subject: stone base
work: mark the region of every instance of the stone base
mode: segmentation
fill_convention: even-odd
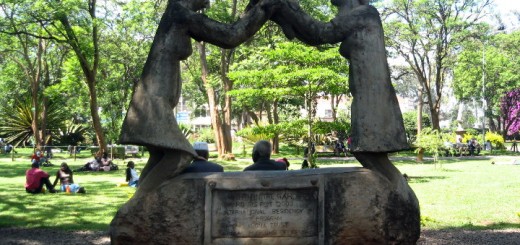
[[[119,210],[111,223],[110,232],[112,244],[299,244],[415,244],[420,235],[420,219],[418,203],[412,190],[405,193],[390,189],[391,183],[380,174],[363,168],[324,168],[320,169],[289,171],[267,171],[184,174],[162,184],[156,191],[148,193],[138,193]]]

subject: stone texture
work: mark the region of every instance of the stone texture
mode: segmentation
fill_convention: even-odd
[[[417,200],[410,188],[408,193],[393,190],[389,181],[378,173],[362,168],[327,168],[310,170],[207,173],[184,174],[166,182],[154,191],[134,196],[117,213],[111,224],[110,233],[113,244],[415,244],[420,234],[420,220]],[[229,216],[227,221],[223,221],[224,210],[223,203],[229,208],[226,212],[241,212],[242,217]],[[309,229],[303,229],[299,219],[304,223],[315,227]],[[287,204],[279,204],[283,198],[294,201]],[[265,231],[264,235],[260,234],[257,226],[262,226]],[[251,214],[250,210],[264,210],[261,216],[255,211]],[[236,202],[253,200],[250,205]],[[236,222],[227,230],[223,226]],[[226,195],[230,194],[231,201],[226,202]],[[247,218],[256,219],[255,224]],[[254,225],[255,229],[245,227]],[[305,194],[309,198],[301,198]],[[304,213],[296,210],[303,209]],[[230,232],[241,231],[235,234]]]

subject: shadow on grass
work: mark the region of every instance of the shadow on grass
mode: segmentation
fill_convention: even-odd
[[[115,187],[115,183],[111,181],[95,181],[86,183],[78,183],[86,188],[87,192],[86,194],[47,193],[43,194],[32,194],[26,193],[22,186],[20,187],[13,185],[8,186],[9,189],[18,189],[14,190],[2,191],[0,195],[0,227],[52,228],[71,230],[106,230],[112,218],[120,207],[134,194],[135,189],[128,187]]]
[[[500,230],[512,228],[516,229],[520,228],[520,223],[514,223],[501,222],[497,223],[493,223],[485,225],[483,225],[467,224],[462,226],[456,227],[452,227],[449,229],[456,229],[475,230],[479,230],[477,231],[484,230]]]
[[[433,180],[438,180],[445,179],[448,177],[442,176],[429,176],[425,177],[413,176],[408,176],[408,182],[411,183],[425,183],[429,182]]]

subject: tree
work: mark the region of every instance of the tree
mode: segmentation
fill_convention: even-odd
[[[348,69],[346,64],[335,48],[323,48],[322,50],[293,42],[282,42],[273,47],[260,48],[250,54],[248,58],[238,63],[229,75],[240,88],[230,93],[245,108],[256,108],[260,116],[264,110],[267,115],[267,124],[280,124],[279,110],[280,104],[287,103],[287,98],[305,98],[305,104],[299,104],[307,110],[308,127],[312,135],[311,127],[315,117],[317,98],[329,95],[336,104],[332,107],[337,109],[337,103],[341,97],[348,93],[348,81],[345,75]],[[273,134],[273,151],[278,153],[278,134]],[[261,108],[256,107],[261,104]]]
[[[64,57],[68,51],[61,46],[50,39],[34,35],[45,31],[40,25],[29,22],[30,14],[24,13],[28,10],[29,6],[23,4],[15,5],[4,3],[0,7],[5,18],[0,24],[2,28],[1,34],[4,40],[10,40],[9,44],[4,46],[5,48],[0,51],[7,59],[15,64],[24,75],[21,80],[29,82],[29,92],[31,100],[31,135],[34,139],[35,147],[39,148],[48,143],[47,126],[47,118],[49,111],[49,97],[45,92],[46,88],[56,83],[59,79],[58,77],[61,72],[61,67]],[[20,25],[22,21],[27,23]],[[12,108],[5,108],[6,111]]]
[[[2,7],[11,11],[16,11],[12,23],[17,29],[0,28],[4,33],[12,35],[25,35],[35,40],[40,39],[49,47],[58,46],[62,51],[55,48],[51,51],[47,51],[45,62],[50,55],[55,56],[53,63],[42,63],[43,69],[52,65],[62,68],[61,72],[51,71],[50,84],[44,85],[47,89],[52,86],[52,95],[60,94],[68,98],[67,105],[76,107],[76,111],[71,111],[75,120],[80,118],[84,121],[83,111],[88,112],[91,126],[95,130],[96,140],[102,150],[106,150],[106,133],[112,142],[117,139],[124,111],[134,84],[140,75],[158,19],[158,10],[162,5],[157,1],[134,0],[121,2],[115,1],[104,1],[101,6],[96,0],[51,1],[46,0],[22,1],[2,3]],[[88,105],[87,110],[83,109],[84,105]],[[61,55],[70,51],[70,55]],[[6,21],[2,21],[2,26],[5,26]],[[64,62],[60,65],[57,61]],[[82,92],[86,89],[87,93]]]
[[[505,132],[501,110],[501,100],[505,93],[520,87],[520,74],[517,72],[520,68],[520,63],[518,60],[520,53],[517,47],[520,45],[520,31],[516,31],[511,33],[504,33],[492,35],[482,34],[484,40],[470,40],[463,45],[463,51],[459,54],[454,72],[454,81],[453,86],[455,95],[459,100],[468,101],[475,99],[486,102],[483,104],[478,104],[486,109],[485,115],[491,130],[496,132],[500,131]]]
[[[42,117],[33,118],[34,114],[32,99],[29,95],[25,98],[18,99],[12,106],[7,107],[0,111],[0,119],[3,123],[0,127],[0,135],[6,138],[6,141],[11,143],[16,146],[23,145],[29,141],[30,141],[39,130],[35,131],[32,126],[35,120],[37,125],[41,125]],[[63,128],[66,116],[60,101],[58,99],[49,101],[45,106],[47,107],[47,114],[45,118],[47,126],[46,128],[47,132],[47,140],[51,138],[51,136],[58,137],[60,129]],[[44,104],[42,103],[37,103],[38,108],[35,110],[41,111]]]
[[[231,152],[231,143],[230,127],[233,114],[238,117],[246,113],[250,116],[255,117],[253,113],[247,113],[243,107],[238,111],[234,111],[233,108],[241,108],[232,105],[232,100],[228,92],[234,89],[235,84],[233,80],[229,79],[227,74],[232,70],[232,64],[245,58],[249,57],[251,47],[255,47],[275,44],[284,38],[280,34],[279,28],[268,22],[257,35],[242,46],[230,50],[217,48],[203,43],[197,44],[197,48],[199,52],[199,57],[202,71],[200,73],[202,79],[195,78],[189,79],[198,83],[198,88],[202,91],[207,94],[208,104],[212,119],[212,124],[220,156],[222,156],[227,152]],[[212,4],[212,8],[207,11],[208,16],[217,20],[228,23],[235,21],[238,17],[238,10],[244,7],[244,2],[235,0],[228,0],[224,1],[217,1]],[[332,14],[329,7],[330,3],[328,0],[314,0],[312,1],[306,1],[304,5],[313,15],[317,16],[321,19],[326,18]],[[189,61],[191,68],[193,63]],[[193,76],[198,73],[192,72]]]
[[[502,98],[501,103],[501,109],[503,118],[504,128],[503,136],[508,135],[512,135],[520,133],[520,88],[516,89],[506,93]]]
[[[212,121],[212,125],[214,132],[217,149],[219,153],[219,157],[224,157],[228,154],[232,153],[232,146],[231,129],[232,101],[227,92],[233,89],[233,81],[228,78],[227,74],[231,65],[234,61],[236,49],[213,48],[214,52],[208,52],[214,54],[219,59],[213,59],[219,63],[208,65],[207,52],[207,47],[205,43],[198,43],[197,47],[199,51],[199,55],[201,67],[202,80],[205,84]],[[238,18],[239,1],[235,0],[229,1],[217,1],[214,5],[208,12],[208,16],[217,20],[228,23],[235,22]],[[209,76],[220,81],[220,91],[215,89],[215,82],[211,83]]]
[[[418,1],[400,0],[393,0],[386,6],[383,14],[386,18],[386,41],[391,51],[400,57],[404,58],[405,62],[411,67],[418,81],[418,91],[424,92],[425,100],[428,104],[433,129],[439,129],[439,115],[442,96],[448,74],[450,74],[450,68],[454,63],[455,51],[459,44],[472,36],[472,32],[476,29],[485,13],[485,9],[491,5],[491,0],[444,0],[432,1],[422,0]]]
[[[89,93],[89,103],[93,126],[100,149],[106,151],[106,144],[104,135],[98,110],[97,93],[97,79],[100,56],[99,29],[102,22],[97,16],[98,12],[96,8],[97,4],[97,0],[79,1],[52,1],[41,0],[37,1],[19,1],[15,4],[5,4],[10,8],[22,8],[27,11],[25,13],[26,18],[18,20],[14,25],[19,27],[27,25],[31,23],[38,23],[42,31],[33,32],[35,30],[15,30],[7,32],[10,34],[24,34],[42,39],[54,40],[54,41],[68,45],[72,50],[79,62]]]
[[[147,55],[150,48],[159,17],[158,12],[153,2],[141,0],[133,0],[123,3],[117,3],[113,6],[114,11],[105,13],[104,22],[108,31],[103,34],[100,38],[100,61],[99,78],[102,82],[97,84],[99,106],[102,108],[101,117],[108,142],[117,142],[119,137],[122,120],[126,113],[126,108],[130,100],[134,85],[140,78]]]

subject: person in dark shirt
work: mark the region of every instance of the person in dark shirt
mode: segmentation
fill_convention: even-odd
[[[205,142],[196,142],[192,145],[195,151],[198,155],[189,166],[184,169],[183,173],[204,172],[222,172],[224,171],[222,166],[218,164],[208,161],[209,157],[209,148],[207,143]]]
[[[250,165],[243,170],[246,171],[269,170],[286,170],[287,168],[286,164],[274,161],[270,159],[271,153],[271,144],[269,141],[261,140],[256,142],[253,148],[252,157],[254,164]]]

